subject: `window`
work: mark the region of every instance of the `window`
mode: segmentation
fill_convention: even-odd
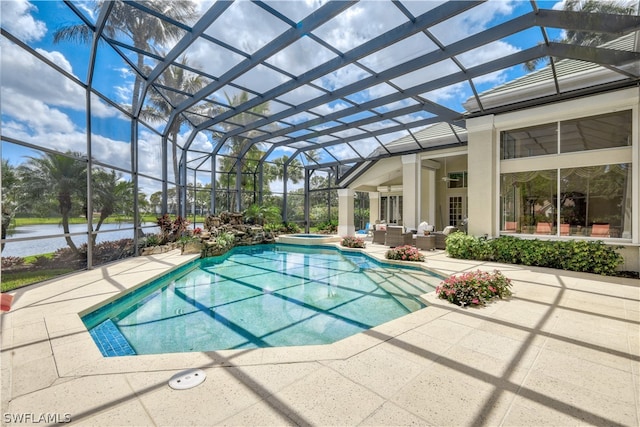
[[[553,123],[537,126],[501,132],[501,159],[510,159],[557,154],[560,146],[560,153],[565,153],[631,146],[632,115],[630,110]]]
[[[557,185],[557,170],[542,170],[536,171],[506,174],[501,174],[501,230],[509,232],[528,234],[551,234],[551,228],[548,224],[555,224],[556,208],[554,201]]]
[[[448,188],[467,188],[467,171],[463,172],[452,172],[448,173],[447,184]]]
[[[627,146],[631,146],[631,111],[624,111],[609,114],[562,122],[560,124],[560,141],[562,153],[601,149]]]
[[[631,186],[632,172],[631,163],[618,164],[501,174],[501,230],[505,233],[517,233],[604,238],[631,238],[632,213],[631,208]]]
[[[528,128],[506,131],[501,133],[501,159],[510,159],[537,156],[544,155],[557,154],[557,123],[552,123]]]

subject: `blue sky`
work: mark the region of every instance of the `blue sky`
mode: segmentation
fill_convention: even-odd
[[[85,152],[86,124],[84,90],[6,39],[2,37],[2,134],[30,143],[62,151],[71,150]],[[31,2],[17,0],[1,2],[1,27],[85,83],[90,46],[69,42],[53,44],[53,34],[56,29],[81,22],[62,1]],[[343,52],[401,23],[405,17],[389,2],[363,1],[313,33]],[[265,18],[264,12],[249,2],[241,1],[228,8],[216,27],[207,32],[239,48],[253,52],[279,34],[286,26],[275,18]],[[93,157],[117,167],[128,169],[130,124],[116,109],[95,98],[92,121]],[[442,42],[449,43],[469,36],[490,26],[532,11],[530,1],[496,0],[461,16],[455,21],[436,26],[430,30]],[[103,44],[98,52],[94,86],[113,102],[128,104],[134,79],[126,63]],[[330,58],[334,54],[307,38],[298,42],[267,61],[296,75]],[[458,60],[468,67],[536,45],[542,38],[539,29],[532,29],[460,56]],[[434,48],[424,35],[419,34],[396,46],[363,59],[363,64],[378,72]],[[188,52],[190,63],[210,73],[222,73],[241,59],[202,40],[191,46]],[[143,129],[140,133],[140,172],[155,175],[160,167],[159,137]],[[462,103],[473,94],[468,84],[461,84],[420,95],[458,111],[463,111]],[[406,88],[457,70],[450,61],[444,62],[393,80],[400,88]],[[366,76],[359,67],[348,66],[314,82],[332,91]],[[296,22],[318,6],[316,2],[299,0],[269,3]],[[522,66],[478,78],[473,82],[480,92],[523,75]],[[284,76],[276,72],[246,77],[246,85],[257,85],[260,91],[282,83]],[[384,95],[391,90],[387,85],[380,85],[352,96],[348,98],[359,103]],[[33,151],[3,143],[2,156],[17,164],[25,154],[32,155]],[[306,87],[281,98],[294,104],[317,96],[310,87]],[[409,1],[404,3],[411,13],[418,15],[436,6],[439,2]],[[192,147],[209,151],[214,143],[206,134],[199,134]],[[343,100],[314,108],[320,115],[347,107]],[[92,1],[73,1],[92,20]],[[359,148],[365,154],[376,147],[372,141],[363,140]],[[553,1],[539,1],[539,8],[558,8],[560,3]],[[294,124],[309,118],[309,114],[299,114],[286,119]],[[272,102],[270,111],[275,112],[285,108],[284,104]],[[291,149],[275,150],[272,158],[291,153]],[[213,2],[197,1],[201,13]],[[399,133],[382,138],[386,143],[404,135]],[[550,39],[559,38],[559,30],[549,30]],[[224,102],[225,94],[221,91],[213,96]],[[339,146],[332,149],[336,156],[343,155]],[[180,140],[188,137],[189,129],[183,129]],[[226,87],[224,92],[233,96],[233,88]],[[158,46],[167,52],[172,46]],[[392,105],[376,110],[383,112]],[[232,22],[234,32],[227,30]]]

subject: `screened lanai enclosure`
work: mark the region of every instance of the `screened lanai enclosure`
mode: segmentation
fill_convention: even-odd
[[[280,222],[305,230],[338,218],[338,193],[379,159],[466,144],[465,122],[467,118],[637,85],[639,53],[632,49],[601,47],[603,43],[639,30],[636,2],[617,2],[613,9],[580,9],[582,2],[528,1],[33,1],[1,1],[2,95],[2,270],[28,263],[40,264],[53,275],[95,266],[121,257],[138,255],[143,240],[158,232],[157,216],[168,214],[188,219],[191,227],[201,226],[206,216],[276,206]],[[480,94],[549,64],[556,91],[498,106],[484,105]],[[564,58],[591,63],[616,75],[605,84],[566,87],[559,82],[553,65]],[[355,225],[360,229],[368,219],[368,193],[355,193]],[[433,126],[443,137],[423,140],[415,134]],[[475,110],[464,111],[470,99]]]

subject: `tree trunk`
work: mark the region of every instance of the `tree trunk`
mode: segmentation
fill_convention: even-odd
[[[69,227],[69,217],[71,210],[72,204],[71,199],[71,195],[67,193],[60,193],[58,196],[59,205],[62,218],[63,231],[65,235],[65,239],[67,243],[74,253],[79,254],[79,250],[69,235],[70,232]]]

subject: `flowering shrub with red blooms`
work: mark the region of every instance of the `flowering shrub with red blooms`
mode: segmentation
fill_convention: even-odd
[[[469,272],[458,275],[451,276],[441,283],[436,289],[436,293],[440,299],[445,299],[460,306],[471,305],[484,305],[495,297],[503,298],[513,295],[510,289],[511,285],[511,280],[505,277],[500,271],[496,270],[492,273],[479,271]]]
[[[352,236],[347,236],[342,238],[341,244],[342,246],[350,248],[364,248],[365,246],[365,242],[363,238],[356,237]]]
[[[416,248],[409,245],[405,245],[390,249],[385,255],[387,259],[393,260],[408,261],[418,261],[420,262],[425,260],[424,255]]]

